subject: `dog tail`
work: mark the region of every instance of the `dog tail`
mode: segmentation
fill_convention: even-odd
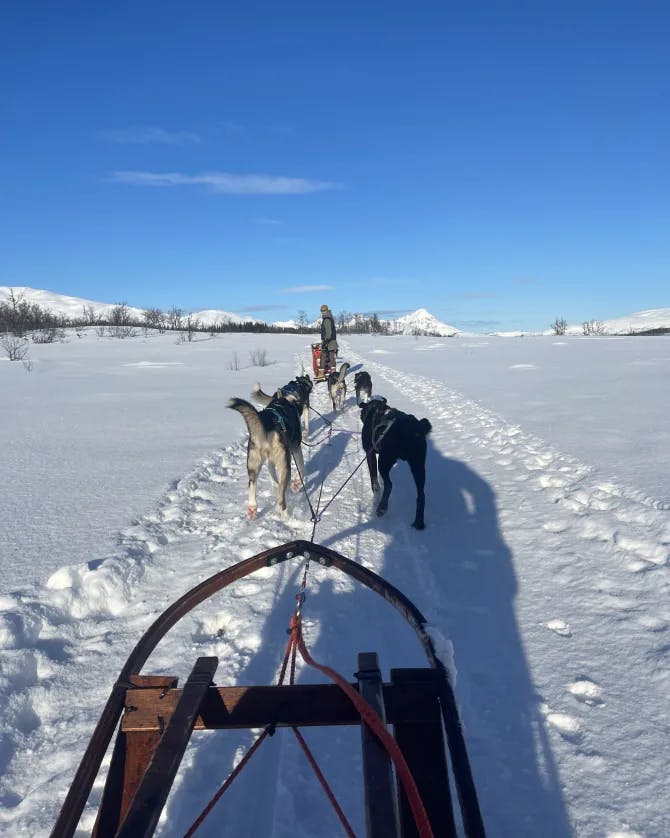
[[[263,426],[257,410],[248,402],[239,398],[231,398],[228,403],[228,407],[237,411],[241,414],[245,421],[250,435],[259,437],[264,431]]]
[[[341,384],[347,372],[350,367],[350,363],[345,362],[341,365],[338,376],[337,384]]]
[[[261,404],[265,407],[269,404],[273,397],[268,395],[262,391],[260,384],[257,382],[252,392],[252,397]]]
[[[424,419],[419,420],[419,429],[421,434],[425,437],[431,432],[432,428],[431,424],[427,418],[422,418]]]

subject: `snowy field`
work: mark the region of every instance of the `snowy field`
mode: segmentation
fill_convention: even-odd
[[[349,338],[341,341],[342,357],[367,369],[391,405],[431,419],[425,532],[413,531],[414,488],[406,464],[397,465],[388,515],[377,520],[366,469],[360,469],[317,526],[316,540],[371,568],[400,588],[453,643],[457,673],[455,689],[489,836],[666,836],[670,834],[669,733],[670,557],[670,338],[461,338]],[[280,520],[267,471],[261,478],[257,519],[246,520],[245,428],[239,415],[225,408],[230,395],[247,397],[256,379],[269,391],[309,365],[309,336],[223,335],[177,344],[173,335],[99,340],[92,331],[67,343],[31,347],[32,372],[2,359],[0,369],[0,833],[47,836],[112,683],[137,638],[171,601],[216,571],[264,549],[312,534],[304,495],[291,495],[289,520]],[[263,684],[276,679],[301,568],[284,565],[240,582],[185,618],[158,648],[144,671],[186,676],[197,655],[219,655],[218,683]],[[283,838],[340,834],[338,823],[289,731],[279,731],[254,758],[197,834]],[[383,668],[425,665],[413,634],[385,603],[322,568],[311,568],[305,609],[307,642],[316,658],[352,676],[358,651],[378,650]],[[161,835],[182,835],[252,739],[244,733],[197,736],[186,757],[161,822]],[[305,732],[357,834],[364,834],[357,732],[345,729]],[[308,489],[329,499],[362,458],[352,391],[330,444],[306,450]],[[90,830],[101,789],[97,782],[81,824],[82,835]],[[312,398],[316,409],[333,419],[322,384]],[[266,349],[271,366],[251,367],[249,352]],[[312,437],[318,437],[320,420],[313,416]]]

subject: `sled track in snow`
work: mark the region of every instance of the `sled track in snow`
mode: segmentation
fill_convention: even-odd
[[[582,538],[611,542],[633,572],[666,566],[670,557],[670,529],[667,512],[670,506],[635,489],[631,489],[594,477],[590,467],[557,451],[544,441],[525,432],[436,380],[402,373],[378,363],[366,361],[364,366],[376,375],[395,387],[433,422],[433,435],[447,439],[455,457],[467,456],[470,445],[480,449],[479,460],[491,460],[514,475],[518,483],[526,480],[532,490],[540,492],[561,511],[559,518],[567,525],[571,514],[577,518],[588,512],[589,520],[581,525]]]

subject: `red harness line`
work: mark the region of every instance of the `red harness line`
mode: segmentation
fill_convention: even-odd
[[[302,632],[302,621],[299,613],[295,613],[290,620],[290,635],[278,681],[279,685],[283,683],[290,660],[290,684],[294,684],[296,664],[296,654],[298,650],[306,664],[318,670],[335,682],[353,703],[364,721],[381,742],[393,762],[409,803],[418,833],[419,838],[434,838],[430,822],[412,774],[397,743],[374,708],[335,670],[314,660],[306,646]],[[198,828],[271,730],[267,727],[254,743],[185,834],[184,838],[190,838]],[[355,834],[301,733],[296,726],[290,726],[294,733],[349,838],[355,838]]]
[[[268,727],[263,731],[217,791],[198,817],[184,834],[184,838],[191,838],[235,779],[266,737],[274,732]],[[290,726],[295,735],[337,815],[348,838],[356,838],[355,834],[320,768],[300,731],[294,726]],[[287,668],[290,660],[290,676],[289,683],[294,685],[295,677],[297,644],[296,639],[296,633],[293,627],[294,617],[291,621],[291,634],[286,649],[278,681],[278,686],[283,684]]]
[[[384,746],[396,769],[397,775],[405,791],[420,838],[433,838],[433,832],[416,784],[398,744],[388,731],[383,721],[374,709],[340,674],[330,667],[316,662],[311,656],[304,642],[300,615],[291,617],[291,629],[295,636],[295,642],[304,662],[320,671],[336,683],[353,703],[364,721]]]

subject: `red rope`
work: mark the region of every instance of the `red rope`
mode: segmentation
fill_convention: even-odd
[[[185,834],[183,838],[190,838],[195,832],[214,807],[222,795],[229,787],[256,750],[268,734],[267,728],[257,739],[226,780],[215,794],[207,805]]]
[[[304,738],[296,726],[291,727],[306,756],[333,807],[345,831],[350,838],[355,838],[355,834],[352,829],[345,815],[333,793],[325,777],[319,767]]]
[[[183,838],[189,838],[193,835],[240,772],[242,768],[249,760],[261,743],[269,733],[267,728],[258,738],[218,790],[204,809],[185,834]],[[278,684],[282,686],[290,656],[292,660],[291,684],[293,682],[293,675],[295,667],[295,656],[296,652],[295,633],[291,630],[278,680]]]
[[[389,733],[384,723],[377,713],[370,705],[342,676],[330,667],[317,663],[311,656],[306,646],[302,634],[300,616],[292,618],[291,627],[295,633],[297,647],[306,663],[331,678],[346,693],[360,714],[363,720],[377,737],[386,749],[395,766],[398,777],[402,784],[409,803],[420,838],[434,838],[429,819],[412,775],[401,751],[395,740]]]
[[[270,733],[267,729],[261,734],[215,794],[185,834],[183,838],[190,838],[196,831],[240,772],[264,739]],[[318,766],[315,759],[302,735],[296,726],[292,726],[293,731],[338,817],[347,835],[351,838],[356,837],[348,821],[325,777]],[[286,649],[278,681],[279,686],[283,684],[287,668],[290,660],[290,678],[289,683],[293,686],[295,679],[297,644],[297,635],[295,627],[300,618],[294,615],[291,620],[291,633]]]

